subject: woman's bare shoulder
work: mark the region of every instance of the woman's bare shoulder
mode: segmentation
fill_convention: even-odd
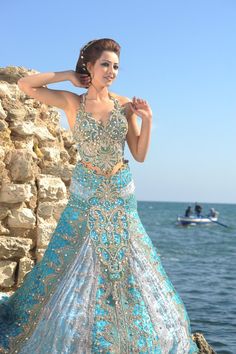
[[[111,92],[110,94],[117,99],[118,99],[119,103],[122,105],[128,104],[127,103],[132,101],[131,99],[125,96],[122,96],[118,94]]]

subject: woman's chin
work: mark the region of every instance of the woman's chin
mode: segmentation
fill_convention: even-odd
[[[108,87],[111,86],[112,83],[108,83],[104,84],[103,82],[102,86],[104,87]]]

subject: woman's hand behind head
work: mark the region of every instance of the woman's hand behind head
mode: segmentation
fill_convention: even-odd
[[[74,71],[73,72],[71,76],[70,80],[73,85],[77,87],[88,88],[91,81],[90,76],[87,74],[81,74]]]

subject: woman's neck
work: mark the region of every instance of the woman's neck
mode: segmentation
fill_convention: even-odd
[[[98,89],[92,86],[90,87],[89,87],[86,93],[86,100],[91,100],[99,102],[102,101],[106,101],[110,99],[110,94],[107,88],[108,87],[105,87]]]

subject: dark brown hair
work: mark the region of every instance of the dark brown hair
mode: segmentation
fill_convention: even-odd
[[[90,74],[86,67],[87,63],[90,62],[93,64],[101,57],[103,51],[108,50],[106,51],[111,51],[116,53],[119,58],[120,56],[120,51],[121,47],[120,46],[115,40],[108,38],[103,38],[95,41],[94,40],[89,42],[84,46],[81,48],[79,58],[76,65],[76,72],[90,75]],[[83,58],[81,58],[82,53],[83,54]]]

